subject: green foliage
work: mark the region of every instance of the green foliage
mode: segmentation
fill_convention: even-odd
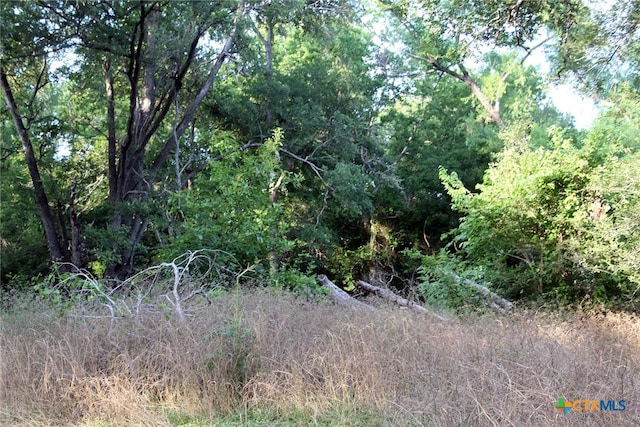
[[[125,249],[131,248],[126,227],[117,227],[109,225],[103,227],[88,227],[85,232],[84,236],[90,248],[90,254],[96,268],[95,273],[104,272],[106,268],[114,266],[118,264],[122,261],[121,256]]]
[[[273,37],[273,65],[269,70],[263,40],[248,35],[242,39],[248,46],[247,66],[260,72],[248,75],[245,69],[232,69],[212,101],[215,107],[211,112],[211,120],[224,128],[236,129],[237,140],[262,141],[275,127],[283,130],[281,167],[293,180],[276,195],[286,222],[282,229],[296,245],[285,261],[294,264],[301,258],[321,268],[326,255],[336,244],[356,248],[367,235],[362,222],[374,214],[374,200],[376,189],[388,178],[379,172],[387,168],[372,124],[375,111],[371,102],[381,82],[372,77],[370,36],[353,24],[336,25],[332,22],[326,22],[321,32],[313,32],[294,24],[277,21]],[[267,30],[259,25],[264,38]]]
[[[176,221],[177,227],[167,247],[159,253],[166,258],[196,248],[220,249],[234,255],[241,264],[265,261],[271,251],[282,253],[290,249],[290,242],[284,237],[288,227],[282,216],[283,210],[280,204],[270,200],[270,188],[279,177],[283,177],[282,187],[294,179],[280,167],[278,150],[281,145],[282,133],[278,132],[254,153],[232,152],[234,143],[230,134],[222,133],[212,144],[222,155],[221,160],[212,162],[195,182],[193,190],[175,193],[169,200],[169,215]]]
[[[419,280],[418,290],[430,305],[445,309],[456,310],[473,305],[473,297],[478,293],[465,287],[445,273],[456,268],[459,263],[455,258],[448,257],[444,252],[439,252],[434,255],[422,257],[422,265],[418,268]]]
[[[15,278],[22,277],[26,279],[43,274],[47,274],[49,266],[47,246],[42,243],[42,227],[35,212],[31,209],[19,210],[19,204],[9,207],[10,202],[3,200],[0,206],[0,242],[1,246],[0,254],[1,275],[0,280],[3,286],[21,287],[24,282]]]
[[[416,81],[414,91],[396,102],[381,115],[381,122],[390,133],[389,157],[396,160],[396,170],[404,191],[398,226],[405,228],[415,244],[427,237],[429,245],[438,246],[440,236],[457,225],[457,214],[451,210],[449,198],[443,187],[438,171],[441,166],[456,173],[466,188],[473,188],[482,181],[483,173],[495,155],[503,149],[506,141],[526,141],[533,146],[545,146],[549,139],[545,128],[552,125],[562,126],[571,132],[569,122],[551,107],[543,105],[543,79],[534,68],[523,66],[521,57],[514,51],[499,54],[494,51],[485,55],[475,78],[488,102],[494,105],[508,126],[501,128],[492,123],[490,113],[478,100],[467,83],[459,80],[430,74]],[[416,65],[421,69],[429,69],[429,62]]]
[[[576,17],[585,15],[588,11],[582,2],[574,0],[570,1],[546,0],[531,2],[514,3],[506,0],[490,1],[444,0],[382,0],[381,4],[405,24],[408,32],[414,33],[415,42],[428,54],[436,55],[446,61],[458,61],[471,54],[479,44],[492,44],[498,47],[513,47],[526,46],[532,42],[542,29],[550,29],[565,37],[568,30]]]
[[[510,298],[546,295],[569,301],[584,298],[631,303],[638,300],[638,231],[639,71],[637,5],[618,0],[599,11],[577,0],[505,1],[388,0],[362,5],[346,2],[245,2],[244,15],[235,15],[236,2],[167,2],[162,5],[51,0],[47,2],[3,2],[0,7],[3,34],[2,67],[32,141],[52,217],[47,223],[33,202],[33,184],[8,108],[1,108],[0,252],[3,286],[30,286],[29,274],[46,276],[51,266],[43,230],[60,242],[62,259],[75,261],[99,276],[127,276],[135,258],[139,268],[201,248],[224,251],[239,265],[254,265],[263,274],[270,267],[272,285],[308,294],[316,293],[314,273],[325,272],[349,286],[375,268],[396,267],[398,247],[419,247],[432,253],[449,242],[450,258],[440,254],[423,260],[421,293],[442,306],[458,309],[476,298],[443,271],[493,284]],[[589,132],[581,133],[544,99],[545,78],[526,63],[543,33],[548,35],[554,79],[571,71],[578,84],[601,96],[608,109]],[[59,302],[92,293],[67,277],[64,286],[43,281],[37,291]],[[233,49],[220,57],[226,64],[214,72],[216,49],[228,36],[237,21]],[[360,23],[373,16],[385,22],[385,30]],[[204,81],[215,75],[215,88]]]
[[[602,99],[610,96],[621,82],[627,82],[638,88],[640,65],[640,55],[639,42],[640,28],[638,24],[638,4],[632,1],[622,0],[615,0],[607,3],[605,7],[594,7],[590,4],[588,13],[584,13],[584,5],[574,18],[575,23],[563,39],[557,41],[553,47],[551,59],[552,73],[557,76],[574,78],[585,91],[597,95]]]
[[[471,281],[475,283],[481,283],[485,286],[490,284],[485,281],[487,275],[484,266],[474,265],[463,260],[459,257],[452,256],[443,249],[431,255],[425,255],[414,249],[408,249],[401,252],[404,257],[417,261],[420,265],[416,268],[418,279],[418,292],[427,302],[431,306],[458,312],[463,312],[483,310],[486,305],[486,300],[477,290],[465,283],[465,281]]]
[[[584,239],[589,243],[582,248],[586,268],[595,273],[612,277],[623,301],[634,303],[638,301],[640,285],[640,152],[621,158],[613,157],[599,169],[598,173],[594,173],[589,183],[589,191],[595,196],[589,207],[589,214],[593,221],[584,230]],[[584,242],[578,241],[573,244],[577,246]]]
[[[43,277],[37,277],[33,279],[33,289],[40,298],[61,315],[83,304],[92,304],[93,302],[104,303],[110,300],[108,296],[108,291],[104,283],[96,279],[85,272],[79,271],[72,273],[62,273],[55,271]]]
[[[373,188],[374,184],[371,178],[364,173],[361,166],[347,163],[339,163],[332,169],[327,171],[324,176],[325,180],[332,187],[331,195],[334,201],[335,205],[336,214],[348,220],[358,219],[364,217],[369,217],[373,212],[373,207],[370,192]]]
[[[381,123],[390,132],[390,142],[388,146],[388,157],[396,162],[394,171],[400,181],[402,193],[395,188],[380,205],[391,205],[396,197],[394,215],[397,228],[402,228],[415,241],[422,241],[424,234],[436,245],[439,235],[455,226],[455,215],[449,207],[448,199],[438,178],[438,167],[443,166],[460,172],[462,180],[471,187],[478,183],[494,149],[490,147],[491,139],[495,140],[495,131],[476,125],[474,107],[468,103],[460,103],[458,99],[469,96],[468,88],[463,84],[450,80],[444,80],[436,84],[426,79],[418,85],[419,100],[414,96],[399,100],[382,114]]]
[[[365,245],[352,250],[347,248],[339,247],[332,251],[327,262],[327,268],[335,279],[345,285],[345,289],[352,290],[355,288],[355,281],[362,277],[366,277],[373,262],[376,258],[376,253],[369,245]]]
[[[37,279],[37,283],[33,287],[37,294],[46,301],[48,301],[51,306],[60,311],[61,315],[66,310],[72,308],[74,301],[69,300],[67,290],[60,287],[55,275],[50,274],[46,277]]]
[[[485,277],[508,297],[517,298],[545,294],[570,301],[586,299],[597,302],[606,302],[623,298],[634,298],[635,289],[627,283],[636,280],[631,266],[637,261],[634,251],[638,244],[633,232],[637,226],[636,208],[637,192],[632,190],[637,184],[636,155],[621,159],[612,155],[602,164],[603,153],[588,140],[582,147],[577,147],[558,130],[551,128],[549,148],[525,149],[521,151],[515,148],[506,149],[495,164],[489,168],[477,194],[470,193],[455,175],[441,171],[442,180],[453,201],[454,208],[464,214],[459,226],[453,233],[453,242],[465,259],[485,268]],[[614,146],[600,140],[600,146],[610,149]],[[616,169],[622,168],[624,179],[614,171],[614,163]],[[614,216],[609,203],[617,203]],[[619,187],[623,180],[632,187]]]
[[[276,289],[286,289],[296,294],[313,297],[313,296],[326,295],[326,288],[318,286],[316,276],[303,273],[293,268],[286,267],[279,269],[275,276],[271,278],[270,285]]]

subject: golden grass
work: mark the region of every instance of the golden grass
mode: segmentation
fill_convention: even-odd
[[[506,317],[472,317],[443,324],[420,315],[387,307],[376,314],[310,302],[287,295],[264,292],[245,292],[236,306],[233,296],[221,296],[210,305],[191,308],[190,318],[182,324],[160,313],[148,313],[135,318],[114,320],[87,311],[58,316],[44,310],[31,316],[19,311],[4,315],[0,327],[0,425],[116,425],[177,425],[167,413],[193,414],[215,421],[220,414],[251,413],[252,408],[264,408],[284,420],[302,416],[312,423],[344,408],[346,420],[337,420],[335,425],[349,425],[349,414],[374,414],[375,425],[486,426],[614,425],[619,426],[640,426],[640,323],[636,317],[621,313],[556,315],[522,312]],[[625,412],[571,413],[564,415],[554,407],[559,397],[567,399],[626,400]]]

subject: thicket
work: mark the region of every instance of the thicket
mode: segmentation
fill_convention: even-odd
[[[453,207],[463,214],[460,225],[450,233],[456,257],[482,270],[481,277],[511,299],[542,295],[569,304],[618,302],[637,309],[639,279],[638,272],[640,243],[637,211],[640,200],[640,172],[637,146],[616,146],[602,143],[600,124],[581,141],[566,138],[557,129],[552,132],[549,145],[536,148],[506,149],[489,169],[475,194],[466,189],[457,176],[442,169],[441,177],[453,201]]]
[[[274,285],[310,291],[315,273],[327,274],[347,288],[358,279],[381,282],[453,309],[473,305],[475,294],[464,286],[464,280],[474,280],[512,299],[578,304],[605,303],[636,309],[640,296],[640,182],[639,155],[640,115],[637,5],[623,0],[598,9],[580,1],[502,2],[383,1],[370,3],[289,1],[283,2],[66,2],[61,0],[42,3],[3,2],[0,8],[2,43],[0,77],[4,101],[1,108],[0,254],[2,290],[33,288],[65,297],[74,285],[65,274],[87,271],[106,295],[144,270],[204,250],[227,255],[218,263],[234,273],[250,266]],[[579,130],[547,100],[548,89],[564,81],[598,100],[602,113],[589,129]],[[549,73],[533,65],[532,58],[544,52]]]

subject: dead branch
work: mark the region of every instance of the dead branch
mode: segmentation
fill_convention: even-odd
[[[356,285],[383,298],[387,299],[409,309],[422,313],[430,315],[441,321],[448,322],[450,319],[439,315],[414,302],[401,297],[390,290],[389,289],[381,288],[360,280],[356,282]]]
[[[235,277],[236,284],[253,266],[239,273],[215,260],[218,255],[232,259],[233,255],[221,250],[200,249],[195,251],[188,251],[170,261],[149,267],[114,286],[108,286],[97,279],[88,271],[71,264],[64,265],[71,273],[64,275],[56,286],[70,290],[77,296],[83,296],[91,300],[95,298],[101,304],[108,309],[112,320],[139,314],[154,307],[154,303],[146,304],[145,301],[153,300],[157,293],[168,302],[178,320],[183,321],[187,318],[189,310],[186,303],[198,295],[206,295],[206,291],[218,286],[222,283],[228,283]],[[130,289],[133,294],[128,298],[118,295],[120,289]]]
[[[351,296],[328,279],[327,275],[318,275],[318,282],[325,288],[329,289],[330,293],[330,298],[338,304],[352,307],[365,309],[371,311],[376,311],[378,310],[374,307],[359,301]]]

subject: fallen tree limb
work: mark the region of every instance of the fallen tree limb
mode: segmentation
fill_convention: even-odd
[[[474,289],[482,296],[488,297],[489,301],[488,305],[495,310],[502,312],[510,312],[513,308],[513,303],[503,298],[486,287],[467,279],[465,279],[448,270],[447,274],[457,282]]]
[[[393,292],[391,290],[374,286],[361,280],[356,282],[356,285],[383,298],[387,299],[400,305],[421,313],[428,314],[441,321],[449,321],[449,319],[432,312],[426,308],[414,302],[401,297]]]
[[[339,304],[359,308],[366,309],[372,311],[378,311],[375,307],[364,303],[352,297],[347,293],[332,282],[328,278],[326,275],[318,275],[318,282],[324,287],[330,290],[330,296],[333,301]]]

